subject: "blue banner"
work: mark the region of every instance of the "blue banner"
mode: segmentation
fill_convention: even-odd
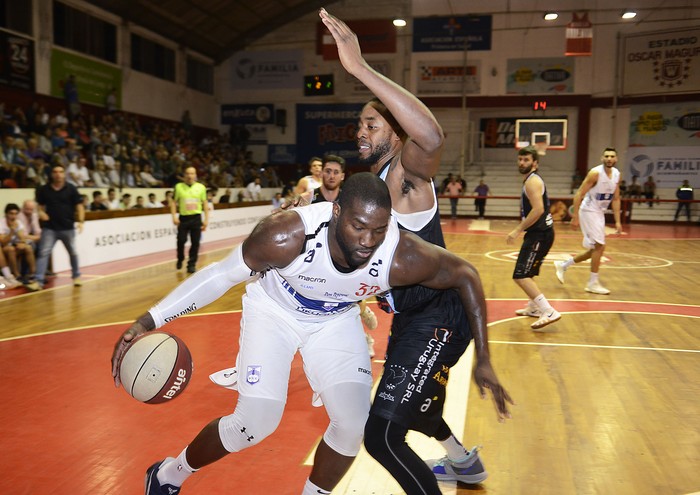
[[[274,105],[270,104],[225,104],[221,106],[221,124],[225,125],[238,124],[273,124]]]
[[[470,51],[482,51],[491,49],[492,23],[492,15],[476,16],[442,17],[414,18],[413,35],[413,52],[440,51],[462,51],[466,48]]]
[[[356,142],[357,123],[364,103],[356,104],[298,104],[296,108],[297,148],[304,156],[298,156],[298,161],[303,163],[313,156],[321,156],[325,154],[334,154],[345,158],[349,165],[353,165],[357,160],[358,152]]]

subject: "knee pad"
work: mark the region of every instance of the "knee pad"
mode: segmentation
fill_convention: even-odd
[[[221,418],[219,422],[219,435],[225,449],[230,452],[237,452],[257,444],[276,430],[282,416],[285,403],[281,401],[254,397],[239,396],[238,402],[235,411],[230,415]]]
[[[326,444],[334,450],[344,456],[355,457],[359,451],[362,441],[364,428],[369,412],[371,387],[368,385],[357,382],[346,382],[331,387],[320,394],[330,419],[330,423],[323,437]]]

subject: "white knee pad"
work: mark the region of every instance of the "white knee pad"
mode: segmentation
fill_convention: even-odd
[[[346,382],[331,387],[320,394],[330,419],[330,423],[323,437],[326,444],[341,455],[353,457],[358,454],[362,442],[364,427],[369,414],[371,387],[367,384],[352,382]]]
[[[257,444],[276,430],[282,417],[285,402],[263,398],[239,396],[238,402],[235,411],[230,415],[221,418],[219,422],[219,435],[225,449],[230,452],[237,452]]]

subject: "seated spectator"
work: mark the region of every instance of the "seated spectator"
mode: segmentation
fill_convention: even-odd
[[[169,208],[173,200],[173,191],[168,189],[165,193],[165,197],[163,201],[161,202],[163,207],[164,206]]]
[[[653,178],[653,176],[649,176],[643,185],[644,196],[649,200],[653,200],[655,196],[656,192],[656,184]],[[648,201],[648,205],[650,208],[653,207],[653,201]]]
[[[84,157],[79,157],[77,162],[70,163],[67,170],[66,177],[66,181],[78,187],[93,187],[94,183],[90,175],[90,171],[87,167],[87,161]]]
[[[41,235],[41,228],[35,200],[28,199],[23,202],[22,208],[18,216],[19,221],[24,225],[27,236],[26,238],[26,242],[31,244],[36,252]]]
[[[619,186],[620,195],[622,198],[627,197],[628,190],[625,180],[621,180]]]
[[[163,183],[162,181],[155,178],[152,173],[152,168],[150,164],[145,164],[142,168],[140,175],[140,180],[144,187],[162,187]]]
[[[145,207],[145,201],[143,196],[140,195],[136,197],[136,204],[135,204],[130,208],[133,209],[144,209]]]
[[[247,197],[251,201],[257,201],[261,200],[262,196],[261,187],[261,181],[259,177],[255,177],[255,179],[247,185],[246,190]]]
[[[126,193],[122,195],[120,206],[120,209],[125,210],[130,208],[131,206],[131,194],[127,193]]]
[[[227,188],[224,193],[219,199],[219,203],[223,204],[230,203],[231,195],[231,190]]]
[[[22,286],[22,283],[18,281],[12,272],[5,257],[3,249],[0,246],[0,290],[11,290]]]
[[[156,194],[154,193],[149,193],[148,196],[148,200],[146,203],[146,208],[161,208],[163,205],[156,200]]]
[[[641,185],[637,183],[638,176],[632,176],[632,182],[628,188],[628,197],[637,199],[641,197],[642,193],[642,189]]]
[[[105,211],[109,209],[103,196],[102,192],[98,190],[92,192],[93,199],[89,205],[88,210],[91,211]]]
[[[94,187],[104,188],[108,188],[113,185],[110,180],[103,161],[99,160],[95,163],[94,169],[91,173],[91,177]]]
[[[10,203],[5,206],[5,217],[0,220],[0,244],[11,273],[11,277],[4,276],[6,280],[11,283],[20,278],[20,261],[22,260],[26,263],[28,271],[26,288],[32,292],[40,289],[35,279],[36,265],[34,250],[27,237],[26,229],[19,219],[19,214],[20,210],[18,204]]]
[[[115,162],[111,170],[108,169],[107,176],[111,185],[115,187],[124,187],[122,174],[121,167],[121,162]]]
[[[108,189],[106,204],[109,210],[117,210],[121,209],[121,203],[117,196],[115,188],[113,187]]]
[[[26,179],[25,183],[26,187],[31,187],[35,188],[44,185],[48,182],[48,174],[50,171],[45,160],[41,157],[38,157],[30,162],[30,164],[26,171]]]

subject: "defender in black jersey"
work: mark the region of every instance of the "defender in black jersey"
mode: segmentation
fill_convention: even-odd
[[[537,151],[532,145],[518,150],[518,167],[521,174],[525,175],[521,197],[521,222],[506,237],[507,244],[512,244],[522,231],[526,232],[513,275],[514,282],[527,294],[529,299],[525,308],[515,311],[519,315],[539,318],[530,326],[534,329],[539,329],[561,319],[561,315],[551,305],[535,283],[534,277],[538,275],[542,263],[554,242],[554,232],[549,200],[544,182],[538,174],[539,156]]]
[[[468,452],[454,436],[441,416],[449,370],[464,352],[470,340],[474,337],[476,353],[475,379],[483,396],[488,388],[493,394],[500,420],[510,417],[506,403],[512,401],[499,382],[491,365],[486,330],[485,298],[480,294],[476,305],[465,307],[455,291],[436,291],[414,285],[391,290],[386,296],[385,305],[395,311],[385,367],[365,429],[365,446],[368,452],[388,470],[408,495],[419,494],[435,495],[440,493],[436,479],[455,480],[476,484],[487,477],[475,448]],[[392,198],[392,215],[396,217],[401,228],[412,232],[429,242],[445,247],[432,177],[438,172],[444,141],[443,131],[431,111],[411,93],[371,68],[362,56],[355,33],[343,22],[321,9],[320,16],[336,42],[340,60],[344,68],[363,83],[376,97],[363,108],[358,125],[357,138],[360,162],[366,164],[387,183]],[[421,431],[438,439],[447,451],[447,457],[435,463],[432,469],[406,444],[405,438],[409,429]]]

